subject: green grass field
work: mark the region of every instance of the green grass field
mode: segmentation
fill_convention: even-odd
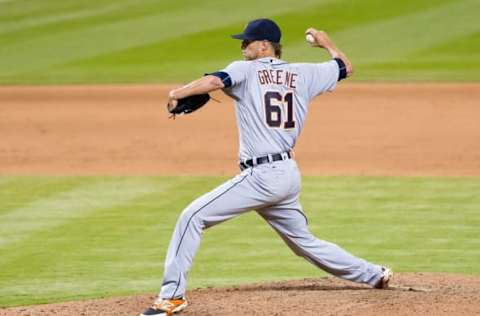
[[[377,80],[480,81],[480,2],[476,0],[416,0],[394,1],[368,0],[306,0],[294,2],[284,0],[256,1],[252,0],[232,1],[211,0],[207,2],[188,0],[171,1],[95,0],[58,1],[48,0],[2,0],[0,4],[0,84],[124,83],[136,82],[183,82],[224,67],[231,61],[240,58],[239,43],[228,36],[240,32],[249,19],[265,16],[275,19],[283,29],[284,59],[291,61],[319,61],[329,58],[320,50],[311,48],[305,43],[303,32],[307,27],[312,26],[327,30],[354,62],[356,69],[354,80]]]
[[[158,291],[162,275],[163,261],[168,241],[179,213],[193,198],[222,182],[225,178],[209,177],[0,177],[0,306],[28,304]],[[478,238],[480,195],[480,179],[471,178],[304,177],[302,203],[309,218],[311,230],[320,238],[335,242],[356,254],[376,262],[389,264],[397,271],[439,271],[480,275],[480,242]],[[190,275],[190,288],[307,277],[326,275],[292,253],[261,218],[254,213],[249,213],[207,231]]]

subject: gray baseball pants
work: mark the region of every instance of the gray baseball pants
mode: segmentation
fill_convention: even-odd
[[[251,210],[256,210],[259,215],[263,217],[295,253],[325,271],[336,276],[347,280],[374,285],[382,276],[381,267],[354,256],[332,243],[315,238],[309,231],[306,218],[299,202],[299,197],[301,184],[299,171],[296,162],[291,159],[259,165],[245,170],[233,178],[195,200],[184,210],[178,220],[170,242],[165,263],[164,277],[159,296],[164,299],[178,298],[185,294],[187,284],[186,279],[201,240],[203,230]]]

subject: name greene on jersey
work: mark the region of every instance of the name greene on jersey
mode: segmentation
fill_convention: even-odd
[[[283,85],[288,88],[295,89],[296,85],[297,73],[290,72],[282,69],[272,69],[266,70],[258,70],[257,72],[259,83],[263,85],[272,84]]]

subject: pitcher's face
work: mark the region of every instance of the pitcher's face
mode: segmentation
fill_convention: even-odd
[[[258,58],[259,52],[259,41],[243,40],[241,44],[241,46],[242,54],[245,60],[254,60]]]

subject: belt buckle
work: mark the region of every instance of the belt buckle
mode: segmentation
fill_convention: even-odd
[[[247,162],[248,159],[245,159],[241,160],[239,164],[240,168],[242,171],[249,168],[250,167],[251,167]]]
[[[253,157],[251,158],[252,162],[252,167],[254,167],[258,165],[257,157]]]

